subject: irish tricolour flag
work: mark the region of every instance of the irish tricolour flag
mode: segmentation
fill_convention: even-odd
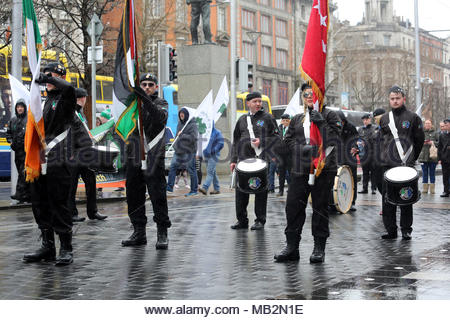
[[[30,105],[28,109],[28,116],[25,140],[26,159],[25,159],[26,181],[34,181],[40,174],[40,163],[41,149],[45,147],[45,134],[42,108],[41,103],[41,97],[39,85],[35,83],[35,79],[39,76],[40,70],[40,54],[42,47],[42,42],[33,5],[32,0],[23,0],[23,11],[24,23],[26,30],[26,35],[27,53],[30,69],[33,75],[30,91]]]

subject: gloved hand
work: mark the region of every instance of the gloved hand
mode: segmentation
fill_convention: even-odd
[[[147,95],[143,89],[140,86],[136,86],[134,89],[135,94],[140,98],[143,99],[148,99]]]
[[[321,113],[315,110],[311,110],[310,113],[310,117],[311,121],[317,125],[322,124],[325,120]]]
[[[35,82],[39,84],[42,84],[49,83],[49,81],[51,77],[47,76],[47,74],[41,72],[37,78],[36,78]]]

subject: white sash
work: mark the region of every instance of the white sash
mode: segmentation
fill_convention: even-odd
[[[255,135],[253,130],[253,126],[251,122],[251,116],[249,115],[247,115],[247,128],[249,132],[251,141],[252,140],[255,139]],[[262,148],[258,147],[255,147],[252,143],[251,145],[255,152],[257,157],[262,153]],[[260,142],[261,144],[261,141]]]
[[[303,124],[305,140],[306,140],[306,144],[309,145],[310,143],[310,116],[308,110],[306,110]]]
[[[41,163],[41,173],[42,175],[46,175],[47,167],[48,154],[56,145],[64,140],[67,136],[69,129],[66,129],[65,131],[60,134],[56,137],[48,144],[47,145],[45,149],[45,162],[43,163]]]
[[[413,149],[413,145],[412,144],[405,154],[398,135],[398,131],[395,125],[394,119],[392,110],[389,113],[389,123],[388,125],[393,136],[395,141],[397,150],[401,160],[403,164],[406,164],[406,162],[410,155]]]
[[[145,144],[146,148],[146,152],[150,151],[164,136],[165,132],[165,126],[158,135],[150,141],[151,142],[147,144],[147,143]],[[144,133],[144,137],[146,141],[145,135]]]

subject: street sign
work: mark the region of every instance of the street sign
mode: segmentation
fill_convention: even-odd
[[[87,28],[88,35],[89,34],[92,38],[92,32],[93,26],[92,26],[94,23],[95,34],[95,38],[96,42],[98,41],[102,33],[103,29],[104,28],[102,23],[98,16],[94,13],[94,14]]]
[[[103,46],[95,46],[95,63],[103,63]],[[88,64],[92,64],[92,48],[90,45],[88,48]]]

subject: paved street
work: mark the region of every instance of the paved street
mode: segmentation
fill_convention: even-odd
[[[322,265],[310,265],[309,258],[313,245],[310,229],[310,208],[308,212],[300,248],[301,258],[299,263],[278,264],[273,262],[273,254],[283,246],[285,220],[284,213],[285,199],[270,194],[267,223],[264,231],[231,230],[229,226],[234,222],[234,194],[227,189],[223,178],[222,194],[211,196],[200,195],[189,198],[181,196],[187,189],[179,190],[169,197],[169,213],[174,226],[169,230],[169,251],[156,251],[154,245],[156,238],[156,226],[152,221],[147,227],[148,245],[137,248],[123,248],[120,244],[132,231],[126,212],[126,201],[99,202],[100,211],[110,216],[104,221],[89,221],[77,224],[74,228],[74,263],[66,267],[56,267],[50,263],[25,264],[20,260],[26,251],[39,246],[39,234],[29,207],[0,210],[0,299],[450,299],[450,199],[439,198],[442,186],[438,183],[437,195],[427,195],[415,206],[413,239],[409,242],[401,240],[382,240],[378,237],[384,232],[380,214],[379,195],[359,195],[356,213],[330,216],[331,235],[326,252],[326,262]],[[253,205],[251,201],[249,219],[254,220]],[[80,214],[85,216],[85,206],[79,203]],[[151,206],[147,201],[147,213],[151,216]]]

